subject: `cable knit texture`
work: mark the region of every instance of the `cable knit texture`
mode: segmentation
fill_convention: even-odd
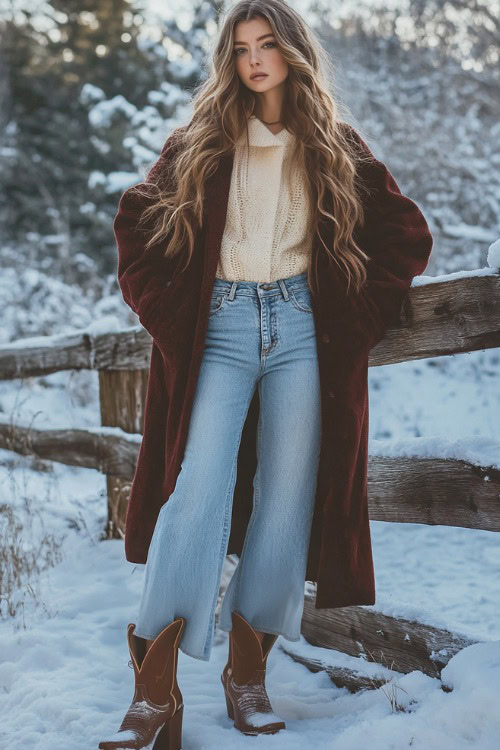
[[[307,270],[312,247],[312,238],[305,233],[310,203],[302,171],[290,161],[295,136],[285,129],[274,135],[258,117],[251,116],[248,121],[249,149],[246,145],[246,131],[236,143],[226,220],[216,276],[227,280],[269,282],[299,274]]]

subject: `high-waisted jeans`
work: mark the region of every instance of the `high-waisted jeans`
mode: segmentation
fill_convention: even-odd
[[[306,565],[315,498],[321,436],[319,375],[314,320],[306,272],[273,282],[234,282],[216,278],[212,293],[205,348],[199,374],[183,460],[174,491],[160,510],[145,565],[143,590],[135,634],[152,641],[177,616],[187,621],[178,647],[188,655],[209,662],[215,629],[215,613],[230,531],[238,452],[242,431],[255,388],[259,388],[260,408],[257,436],[257,466],[253,484],[253,508],[240,557],[222,601],[218,626],[227,632],[232,629],[231,611],[238,611],[256,630],[280,635],[291,641],[299,641],[304,602]]]

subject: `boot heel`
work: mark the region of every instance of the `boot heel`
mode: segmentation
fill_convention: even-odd
[[[182,750],[182,729],[183,711],[184,705],[182,704],[175,713],[164,725],[157,737],[152,750]]]
[[[233,720],[234,720],[234,713],[232,703],[226,692],[225,696],[228,716],[228,717]]]

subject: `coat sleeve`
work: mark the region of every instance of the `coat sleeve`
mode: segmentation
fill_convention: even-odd
[[[151,221],[145,222],[139,227],[138,223],[144,209],[152,202],[154,189],[144,182],[130,188],[123,193],[119,201],[118,210],[113,223],[113,229],[118,252],[118,265],[117,269],[118,281],[124,301],[138,315],[141,322],[148,331],[150,317],[171,281],[178,260],[164,257],[165,241],[156,243],[146,250],[145,244],[149,236],[148,231],[152,228]],[[148,173],[146,180],[155,182],[165,171],[169,160],[175,151],[177,131],[174,131],[165,142],[160,157]],[[145,197],[133,193],[133,187],[138,187],[149,194]]]
[[[354,128],[349,125],[349,133],[365,160],[357,166],[363,187],[363,202],[365,213],[365,222],[357,236],[357,244],[370,256],[367,265],[367,281],[361,290],[361,296],[379,324],[381,331],[399,324],[401,317],[401,307],[414,277],[423,273],[428,263],[433,244],[433,239],[424,215],[415,202],[402,193],[387,166],[375,157],[371,150]]]

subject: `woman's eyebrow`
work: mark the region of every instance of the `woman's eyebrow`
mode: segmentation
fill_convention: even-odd
[[[270,33],[268,33],[263,35],[262,35],[257,38],[256,41],[259,41],[267,37],[274,37],[274,34]],[[234,44],[246,44],[246,42],[236,41],[234,41]]]

